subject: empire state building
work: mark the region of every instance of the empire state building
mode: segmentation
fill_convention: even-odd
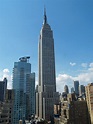
[[[44,20],[43,25],[40,32],[39,43],[39,49],[38,54],[39,52],[39,58],[38,56],[39,60],[38,59],[39,63],[39,66],[38,64],[39,68],[38,81],[39,82],[38,87],[38,92],[36,94],[36,114],[39,118],[43,118],[49,121],[50,120],[53,118],[53,108],[54,104],[58,103],[58,98],[59,100],[58,93],[57,91],[56,93],[56,83],[55,66],[55,61],[54,46],[53,31],[52,31],[50,26],[47,21],[46,11],[44,9]]]

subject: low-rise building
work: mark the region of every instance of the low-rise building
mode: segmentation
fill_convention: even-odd
[[[89,84],[85,87],[86,93],[86,98],[88,110],[89,116],[88,115],[89,120],[89,124],[93,124],[93,83],[90,84]]]
[[[0,103],[0,123],[3,124],[12,124],[12,114],[13,108],[14,94],[14,90],[8,90],[7,88],[5,96],[5,101]]]
[[[59,124],[60,118],[59,119],[61,112],[61,103],[57,104],[55,104],[54,107],[54,122],[55,124]]]
[[[87,105],[86,101],[82,100],[81,101],[77,100],[76,101],[75,94],[68,94],[67,99],[67,101],[63,101],[61,104],[61,113],[60,120],[60,124],[88,124],[88,116]]]

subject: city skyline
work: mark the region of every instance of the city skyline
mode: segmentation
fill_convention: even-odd
[[[92,5],[93,7],[93,3],[91,0],[89,1],[85,0],[79,1],[68,0],[64,1],[65,0],[54,1],[44,0],[46,1],[30,0],[32,1],[26,0],[18,0],[14,1],[8,0],[10,1],[3,0],[5,1],[0,1],[0,18],[1,16],[0,25],[0,41],[1,45],[0,54],[1,52],[0,57],[2,61],[0,63],[0,79],[3,80],[3,77],[7,77],[8,81],[8,88],[10,88],[12,83],[12,77],[11,79],[13,65],[14,61],[17,61],[19,57],[30,55],[31,57],[30,61],[32,65],[32,69],[36,74],[36,80],[37,82],[38,72],[38,46],[39,32],[43,23],[42,21],[43,19],[43,15],[44,5],[45,3],[48,21],[54,33],[55,55],[56,73],[57,91],[63,92],[62,91],[63,89],[65,84],[69,86],[70,87],[74,85],[72,80],[79,80],[80,84],[86,85],[87,84],[91,82],[93,82],[93,60],[92,47],[93,43],[92,42],[93,38],[92,33],[93,35],[93,15],[92,17],[93,10]]]

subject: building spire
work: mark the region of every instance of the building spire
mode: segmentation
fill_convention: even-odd
[[[47,24],[47,20],[46,11],[45,5],[44,7],[44,24]]]

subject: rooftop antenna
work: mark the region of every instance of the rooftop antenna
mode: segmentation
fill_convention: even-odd
[[[47,20],[46,11],[45,4],[44,6],[44,24],[47,24]]]

